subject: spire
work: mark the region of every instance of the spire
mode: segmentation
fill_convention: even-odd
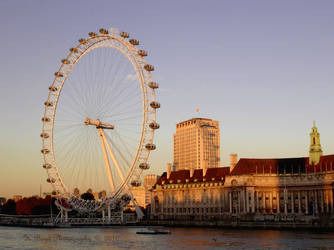
[[[322,155],[322,151],[320,141],[320,134],[318,133],[318,129],[316,126],[315,121],[313,121],[313,124],[312,131],[310,134],[310,141],[309,160],[309,164],[312,165],[316,165],[320,162],[320,158]]]

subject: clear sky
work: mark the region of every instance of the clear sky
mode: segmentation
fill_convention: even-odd
[[[189,1],[87,1],[1,0],[0,5],[0,122],[0,196],[39,194],[40,183],[44,191],[50,190],[42,165],[40,132],[44,105],[54,73],[60,65],[60,61],[77,42],[79,38],[87,36],[88,32],[111,27],[126,31],[139,40],[145,49],[149,51],[148,61],[156,67],[153,77],[161,86],[157,96],[162,106],[158,114],[158,121],[161,126],[156,138],[157,150],[151,156],[152,173],[162,173],[166,168],[166,164],[172,161],[172,138],[176,123],[197,116],[211,118],[220,121],[222,164],[227,166],[229,153],[238,153],[239,157],[300,157],[308,155],[309,133],[315,119],[319,128],[324,154],[334,154],[334,67],[334,1],[287,0],[275,1],[268,0],[258,1]],[[196,114],[196,108],[200,108],[200,114]]]

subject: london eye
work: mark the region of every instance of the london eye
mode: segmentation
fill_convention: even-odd
[[[154,67],[146,62],[147,52],[139,47],[139,41],[130,37],[127,32],[119,32],[115,29],[100,29],[98,33],[90,32],[87,38],[80,38],[76,46],[70,49],[68,54],[62,61],[50,87],[48,97],[44,104],[45,110],[42,118],[43,126],[41,135],[42,143],[43,167],[47,173],[47,181],[58,195],[58,203],[64,207],[81,211],[95,211],[107,205],[111,205],[128,193],[131,187],[141,185],[141,173],[150,168],[148,160],[151,151],[156,148],[153,140],[155,130],[159,128],[156,118],[156,110],[161,107],[154,94],[159,85],[151,79]],[[83,199],[79,194],[87,190],[95,194],[96,199],[91,200]]]

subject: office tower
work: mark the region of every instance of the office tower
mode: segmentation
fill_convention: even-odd
[[[220,141],[219,122],[204,118],[194,118],[189,120],[181,122],[176,125],[176,132],[173,138],[173,162],[176,171],[184,169],[194,170],[195,169],[204,169],[220,167]]]

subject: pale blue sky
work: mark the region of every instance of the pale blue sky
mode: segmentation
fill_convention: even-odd
[[[307,155],[309,143],[308,135],[311,129],[313,120],[317,120],[324,154],[334,154],[334,118],[333,114],[334,94],[334,1],[269,1],[65,1],[28,1],[2,0],[0,4],[0,87],[0,140],[0,196],[38,194],[40,182],[45,191],[51,189],[45,181],[46,175],[42,167],[40,131],[44,105],[48,93],[47,88],[53,80],[53,75],[69,48],[75,45],[78,39],[102,27],[113,27],[127,31],[149,51],[148,61],[155,66],[154,79],[158,81],[161,87],[157,94],[162,106],[158,114],[158,121],[162,125],[156,136],[157,151],[152,154],[151,161],[154,173],[161,173],[172,159],[172,137],[176,123],[196,116],[195,109],[200,107],[201,115],[221,122],[221,148],[223,165],[228,165],[228,155],[233,152],[242,157],[298,157]]]

